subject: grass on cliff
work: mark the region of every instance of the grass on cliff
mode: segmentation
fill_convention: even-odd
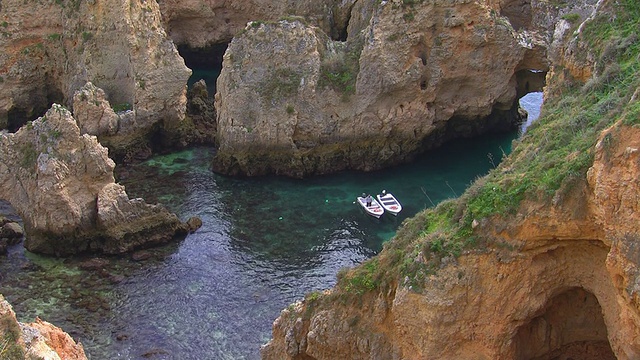
[[[640,29],[640,5],[632,0],[624,0],[611,5],[611,13],[615,14],[612,22],[610,14],[602,13],[587,24],[578,36],[580,41],[596,56],[595,72],[590,80],[583,84],[569,78],[553,97],[546,100],[540,119],[531,126],[504,163],[480,182],[471,187],[466,195],[467,208],[463,221],[466,227],[475,219],[481,219],[497,214],[514,214],[523,199],[560,200],[572,186],[586,178],[586,172],[593,162],[593,150],[600,132],[622,118],[627,125],[638,124],[640,111],[637,92],[640,87],[640,39],[637,34]]]
[[[566,78],[556,90],[550,99],[546,99],[541,117],[528,130],[505,161],[483,178],[477,180],[460,198],[443,202],[433,209],[428,209],[405,221],[393,240],[387,243],[379,256],[354,269],[339,273],[336,296],[346,297],[353,296],[359,297],[375,290],[385,292],[390,291],[398,282],[419,293],[432,274],[465,251],[492,248],[512,250],[513,246],[475,233],[472,225],[478,224],[495,215],[508,216],[515,214],[524,199],[550,202],[554,199],[560,201],[574,185],[585,181],[588,168],[593,164],[595,145],[602,130],[621,119],[627,126],[640,126],[640,37],[640,4],[633,0],[610,2],[610,8],[589,22],[577,37],[596,58],[595,72],[590,80],[583,84],[570,78],[568,71],[556,68],[556,74],[563,73]]]
[[[364,41],[360,35],[344,44],[337,42],[335,46],[339,49],[333,56],[327,56],[322,60],[320,68],[320,75],[318,83],[318,87],[323,88],[329,87],[335,91],[342,94],[344,100],[348,100],[349,95],[355,93],[357,77],[360,69],[359,64],[360,56],[363,49]]]

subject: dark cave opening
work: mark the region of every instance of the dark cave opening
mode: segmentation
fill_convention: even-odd
[[[15,132],[29,121],[32,121],[43,116],[52,105],[56,103],[64,105],[64,97],[62,93],[54,83],[47,78],[46,82],[47,86],[33,89],[25,92],[19,97],[14,99],[15,105],[7,111],[7,130],[11,132]]]
[[[37,106],[31,109],[27,109],[20,107],[14,107],[9,110],[7,114],[7,130],[12,133],[15,132],[29,121],[35,120],[35,119],[44,115],[48,109],[52,104],[51,102],[47,107]]]
[[[222,69],[223,56],[228,46],[228,43],[220,43],[201,48],[193,48],[187,45],[178,45],[178,51],[184,60],[187,67],[192,70],[192,74],[188,81],[188,87],[192,88],[193,84],[200,80],[204,80],[207,85],[207,89],[210,97],[213,97],[216,91],[216,81]]]
[[[576,287],[569,289],[550,299],[544,308],[535,316],[519,328],[514,339],[516,359],[521,360],[549,360],[553,359],[562,360],[576,359],[587,360],[612,360],[616,359],[608,340],[608,334],[601,307],[596,297],[585,289]]]

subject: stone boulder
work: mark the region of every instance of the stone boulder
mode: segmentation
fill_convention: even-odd
[[[49,323],[38,318],[32,323],[22,323],[18,322],[11,306],[0,293],[0,338],[2,341],[0,348],[0,357],[3,359],[13,359],[86,360],[87,358],[81,344],[74,341],[69,335],[59,328]]]
[[[24,232],[21,226],[17,223],[9,221],[5,219],[0,216],[0,254],[6,253],[8,246],[18,244],[22,239],[24,235]]]
[[[115,184],[113,172],[115,164],[108,156],[107,149],[100,145],[94,135],[82,134],[71,114],[65,107],[55,104],[44,116],[28,124],[15,133],[0,136],[0,198],[7,200],[23,219],[26,234],[25,247],[31,251],[48,254],[63,255],[88,251],[110,253],[119,253],[146,245],[166,242],[179,235],[188,233],[188,225],[160,206],[147,204],[141,199],[129,200],[122,186]]]

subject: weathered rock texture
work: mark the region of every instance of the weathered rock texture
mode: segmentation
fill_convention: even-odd
[[[166,26],[167,32],[176,44],[183,44],[193,48],[202,48],[221,43],[227,43],[246,26],[247,22],[256,20],[261,21],[274,21],[294,15],[303,17],[308,21],[320,27],[334,38],[346,37],[346,30],[349,20],[352,7],[357,0],[328,0],[318,1],[310,0],[282,2],[267,0],[226,0],[222,1],[182,0],[158,0]]]
[[[640,274],[638,267],[638,195],[640,190],[640,129],[616,125],[603,133],[597,146],[595,162],[589,171],[588,181],[574,190],[568,200],[550,208],[533,203],[524,204],[518,212],[530,214],[525,218],[496,221],[485,228],[500,229],[496,236],[510,244],[517,244],[518,250],[497,249],[488,253],[461,256],[456,263],[444,267],[428,279],[420,295],[401,285],[394,287],[387,293],[370,294],[355,302],[334,300],[327,306],[309,301],[284,311],[273,325],[274,338],[262,351],[264,359],[523,359],[637,359],[640,355],[640,305],[638,301]]]
[[[10,305],[0,293],[0,358],[5,359],[25,359],[34,360],[38,359],[55,360],[86,360],[87,358],[81,344],[74,341],[69,335],[59,328],[49,323],[38,318],[32,323],[25,324],[17,321],[16,316]]]
[[[219,150],[214,161],[215,169],[223,173],[252,175],[275,173],[297,176],[341,170],[346,168],[370,170],[409,160],[419,152],[453,137],[472,136],[491,129],[511,127],[517,118],[518,83],[525,84],[528,70],[546,70],[544,37],[531,35],[526,29],[515,31],[506,17],[502,17],[486,3],[437,1],[411,2],[361,1],[354,4],[346,42],[333,41],[320,28],[289,20],[272,23],[253,22],[231,42],[225,55],[216,98]]]
[[[360,278],[358,284],[369,291],[354,291],[354,282],[342,281],[338,286],[322,295],[316,294],[284,310],[273,325],[273,340],[261,349],[263,359],[636,359],[640,358],[639,250],[640,128],[624,124],[626,120],[606,119],[612,113],[603,113],[604,121],[616,123],[600,133],[593,151],[594,157],[586,174],[572,178],[570,186],[556,192],[552,199],[530,197],[522,201],[513,213],[503,213],[474,222],[472,233],[479,239],[494,241],[493,245],[441,259],[438,265],[415,285],[409,277],[376,278],[386,267],[397,269],[422,261],[433,245],[419,239],[437,219],[416,218],[405,223],[392,243],[375,259],[360,268],[365,275],[367,266],[383,268]],[[561,89],[559,81],[583,81],[604,68],[585,45],[576,42],[563,20],[559,20],[553,50],[554,65],[548,97]],[[628,110],[637,108],[639,89],[636,81],[621,102],[626,106],[617,113],[625,117]],[[415,235],[407,244],[414,252],[407,252],[394,245],[403,232]],[[522,157],[548,155],[539,150],[542,144],[528,144],[533,152],[519,152]],[[518,159],[501,169],[503,175],[515,171],[513,165]],[[454,220],[463,217],[455,213],[469,209],[452,210]],[[602,1],[597,6],[611,6],[614,1]],[[599,20],[612,18],[610,12]],[[564,159],[577,156],[570,153]],[[420,291],[411,288],[420,285]]]
[[[180,123],[184,119],[186,100],[186,82],[191,73],[163,29],[159,7],[155,1],[135,2],[117,0],[29,2],[4,0],[0,9],[2,40],[0,48],[0,128],[8,127],[14,131],[25,122],[43,114],[54,101],[71,107],[75,92],[89,82],[104,90],[104,96],[115,108],[131,108],[133,112],[131,126],[114,129],[112,121],[97,130],[112,149],[125,152],[130,147],[145,145],[146,138],[166,124]]]
[[[108,156],[107,149],[98,143],[96,137],[81,133],[71,113],[62,106],[55,104],[44,116],[23,127],[14,134],[0,135],[0,198],[7,200],[22,218],[26,232],[25,247],[34,252],[61,255],[87,251],[118,253],[151,244],[163,243],[171,240],[174,236],[188,233],[188,226],[161,206],[147,204],[141,199],[129,199],[122,186],[115,183],[113,172],[115,164]]]

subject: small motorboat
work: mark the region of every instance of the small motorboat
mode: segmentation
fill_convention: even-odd
[[[384,209],[389,212],[395,216],[402,210],[402,206],[396,198],[392,194],[387,192],[383,189],[382,193],[377,195],[377,198],[379,202]]]
[[[366,213],[376,218],[380,218],[383,215],[384,211],[383,207],[372,197],[371,199],[371,203],[368,207],[367,204],[366,197],[362,197],[358,196],[357,200],[360,206],[364,209]]]

